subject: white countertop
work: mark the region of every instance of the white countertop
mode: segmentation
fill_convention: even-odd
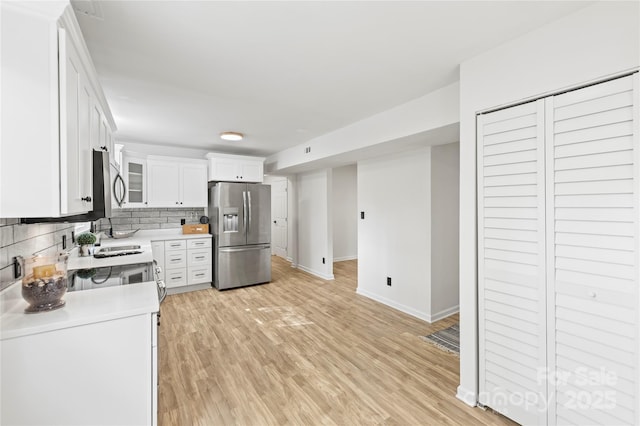
[[[174,228],[172,229],[144,230],[139,231],[133,236],[142,238],[143,237],[148,238],[152,241],[172,240],[187,239],[212,238],[212,234],[182,234],[182,228]],[[127,241],[127,239],[119,239],[118,241]]]
[[[140,245],[140,249],[144,253],[124,256],[116,256],[108,258],[94,258],[93,256],[79,257],[77,253],[77,249],[71,250],[68,265],[68,270],[84,269],[141,263],[152,262],[153,258],[151,248],[151,241],[211,238],[211,234],[182,234],[181,227],[176,229],[156,230],[143,230],[139,231],[131,237],[118,239],[108,238],[101,238],[101,247]]]
[[[0,340],[8,339],[120,318],[159,311],[157,285],[153,281],[132,285],[119,286],[66,293],[62,298],[66,303],[64,307],[53,311],[27,314],[23,310],[29,305],[22,297],[21,281],[18,281],[0,293]],[[141,254],[96,259],[92,256],[78,257],[77,248],[70,251],[68,270],[83,269],[152,262],[151,241],[187,239],[211,238],[211,234],[182,234],[182,230],[179,228],[163,230],[140,230],[133,237],[120,239],[101,238],[101,247],[136,245],[140,245]]]
[[[1,315],[0,320],[0,340],[4,340],[29,335],[132,316],[155,312],[159,311],[158,292],[156,283],[152,281],[133,285],[119,286],[76,292],[67,292],[63,297],[66,306],[53,311],[27,314],[23,311],[29,304],[22,298],[21,289],[21,282],[18,281],[0,294]]]

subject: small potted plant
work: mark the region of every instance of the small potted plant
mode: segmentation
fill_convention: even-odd
[[[77,238],[77,242],[79,246],[79,256],[84,257],[90,255],[90,246],[96,242],[96,237],[93,233],[87,232],[80,234]]]

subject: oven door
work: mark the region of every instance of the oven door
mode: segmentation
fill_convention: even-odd
[[[153,261],[153,268],[154,278],[158,288],[158,296],[160,305],[163,302],[167,295],[167,289],[165,283],[161,278],[162,274],[162,270],[155,259]],[[158,318],[161,316],[158,312]]]
[[[68,291],[81,291],[124,285],[135,284],[154,280],[153,267],[152,263],[140,263],[142,264],[125,265],[75,270],[68,273]]]
[[[143,282],[154,280],[154,277],[152,272],[152,268],[150,264],[138,264],[136,265],[127,265],[127,267],[122,269],[120,273],[123,285],[142,283]]]

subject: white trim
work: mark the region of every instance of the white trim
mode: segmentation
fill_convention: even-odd
[[[326,274],[316,271],[301,265],[297,265],[297,268],[312,275],[313,275],[325,280],[334,280],[334,277],[335,278],[333,274]]]
[[[456,305],[449,308],[440,311],[436,313],[429,316],[432,319],[428,322],[435,322],[450,316],[459,312],[459,305]]]
[[[415,309],[398,303],[394,301],[384,297],[360,288],[358,286],[356,293],[374,300],[378,302],[420,319],[427,322],[431,323],[431,318],[429,314],[419,311]]]
[[[203,290],[212,288],[212,282],[207,282],[205,283],[196,284],[190,285],[177,287],[167,288],[167,295],[171,295],[200,290]]]
[[[350,256],[344,256],[336,258],[334,258],[334,263],[337,262],[352,260],[357,260],[357,255],[352,255]]]
[[[456,398],[460,400],[466,404],[471,407],[477,407],[477,397],[476,393],[463,388],[460,384],[457,388]]]

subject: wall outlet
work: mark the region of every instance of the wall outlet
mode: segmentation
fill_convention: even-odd
[[[391,277],[387,277],[387,286],[391,286],[392,284]]]
[[[187,224],[186,223],[186,218],[185,220],[184,218],[180,220],[180,224],[183,225]]]

